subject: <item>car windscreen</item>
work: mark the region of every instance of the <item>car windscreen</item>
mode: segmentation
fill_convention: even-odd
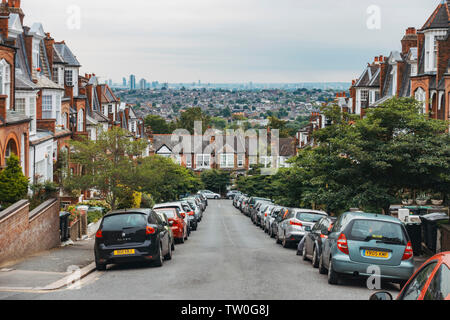
[[[128,213],[124,214],[120,214],[108,216],[105,216],[102,223],[102,231],[109,231],[120,230],[130,228],[137,228],[141,227],[146,228],[147,223],[146,215],[139,213]]]
[[[167,217],[169,219],[174,219],[176,216],[176,210],[174,209],[163,208],[159,209],[155,209],[153,210],[159,213],[164,213]]]
[[[406,239],[402,228],[400,224],[385,221],[367,220],[362,220],[356,220],[349,226],[350,230],[346,234],[348,233],[348,239],[358,241],[364,241],[377,240],[385,243],[398,244],[406,245]]]
[[[317,213],[303,212],[297,212],[296,217],[296,219],[306,222],[313,222],[313,223],[317,222],[325,216]]]

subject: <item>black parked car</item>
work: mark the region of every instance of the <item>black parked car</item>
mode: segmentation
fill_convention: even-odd
[[[163,259],[168,260],[172,259],[172,253],[170,237],[166,227],[166,222],[162,220],[152,209],[131,209],[125,210],[114,211],[104,216],[96,235],[95,246],[95,260],[97,270],[106,270],[107,264],[111,264],[140,261],[146,261],[154,263],[157,266],[163,266]]]
[[[303,247],[303,251],[302,255],[304,260],[312,259],[313,268],[318,268],[319,264],[320,255],[322,254],[322,241],[328,236],[324,235],[328,232],[325,231],[330,231],[332,227],[336,220],[336,218],[327,216],[319,220],[313,227],[310,232],[306,233]]]

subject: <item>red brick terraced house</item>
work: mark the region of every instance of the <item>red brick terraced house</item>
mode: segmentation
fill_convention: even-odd
[[[411,95],[423,103],[423,112],[428,114],[435,119],[448,120],[450,110],[449,106],[450,96],[450,34],[449,30],[450,12],[450,0],[441,3],[432,14],[421,29],[417,31],[417,73],[411,77]]]
[[[422,103],[422,113],[427,114],[433,119],[450,120],[450,34],[449,30],[450,14],[450,0],[444,0],[437,7],[421,29],[417,30],[413,27],[408,28],[401,41],[401,51],[393,51],[386,57],[381,55],[376,57],[373,62],[368,64],[359,78],[352,81],[352,85],[349,90],[349,98],[343,93],[338,94],[335,102],[339,104],[344,111],[364,117],[367,108],[377,107],[392,97],[414,97]],[[326,118],[318,111],[314,111],[311,117],[310,125],[297,133],[298,147],[302,148],[315,144],[311,137],[311,133],[326,125]]]

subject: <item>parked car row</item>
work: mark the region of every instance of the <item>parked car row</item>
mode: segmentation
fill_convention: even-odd
[[[108,264],[145,261],[161,268],[165,260],[171,260],[176,244],[184,243],[190,236],[192,231],[197,231],[208,203],[207,197],[201,192],[195,195],[191,195],[174,202],[157,204],[151,209],[129,209],[112,211],[103,217],[96,235],[94,251],[97,270],[106,270]]]
[[[428,273],[428,277],[414,280],[418,275],[412,276],[415,270],[411,241],[403,223],[398,219],[390,216],[359,212],[346,212],[337,218],[329,216],[326,212],[307,209],[283,207],[275,204],[269,199],[254,197],[243,194],[238,194],[233,197],[233,205],[244,214],[250,217],[251,221],[265,231],[271,238],[275,238],[276,242],[286,247],[297,245],[297,254],[303,257],[303,261],[311,261],[312,267],[317,268],[320,274],[327,275],[329,284],[334,285],[338,284],[343,277],[354,277],[367,278],[373,275],[373,270],[379,271],[381,280],[400,284],[401,292],[398,299],[426,297],[449,299],[450,279],[449,265],[450,253],[443,257],[431,259],[430,267],[421,273]],[[431,282],[430,275],[437,274],[438,267],[440,272],[438,281],[440,288],[439,293],[431,293],[427,296],[421,289]],[[381,292],[374,295],[372,299],[393,299],[388,292]],[[408,294],[404,290],[413,292]]]

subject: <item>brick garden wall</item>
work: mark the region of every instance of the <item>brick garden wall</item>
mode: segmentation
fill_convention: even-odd
[[[20,201],[0,213],[0,265],[8,261],[20,259],[32,254],[59,246],[60,244],[59,221],[59,201],[54,199],[45,202],[30,213],[29,210],[29,203],[25,200]]]

